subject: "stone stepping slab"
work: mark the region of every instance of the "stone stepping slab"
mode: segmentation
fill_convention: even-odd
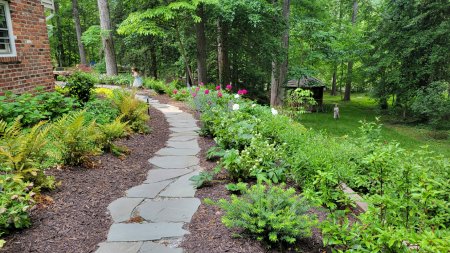
[[[132,216],[132,214],[134,210],[144,199],[145,198],[127,198],[123,197],[125,198],[120,198],[114,201],[108,205],[108,209],[113,220],[116,223],[124,222],[129,220]]]
[[[200,148],[189,148],[191,149],[185,148],[165,148],[161,149],[157,152],[154,154],[161,156],[193,156],[197,154],[200,150]]]
[[[99,244],[100,248],[94,253],[181,253],[184,251],[180,248],[170,248],[166,246],[161,244],[148,241],[149,242],[105,242]]]
[[[129,224],[121,223],[117,223],[112,225],[109,232],[107,237],[107,241],[112,242],[114,241],[119,242],[145,241],[158,240],[163,238],[180,237],[184,235],[189,233],[188,231],[183,229],[182,227],[185,223],[170,223],[164,222],[162,223],[127,223]]]
[[[166,145],[169,147],[180,149],[200,149],[199,145],[198,144],[197,140],[193,140],[181,142],[175,142],[170,139],[169,140]]]
[[[193,198],[195,195],[196,190],[193,186],[192,181],[189,180],[191,177],[199,174],[199,171],[195,171],[191,173],[183,176],[177,179],[159,194],[160,197],[175,198]]]
[[[173,132],[179,132],[177,133],[184,132],[192,132],[200,130],[200,128],[198,127],[172,127],[168,129]]]
[[[196,136],[192,135],[184,135],[179,136],[176,136],[170,137],[169,141],[174,142],[180,142],[196,140],[197,138]]]
[[[168,180],[172,180],[176,178],[180,177],[193,172],[191,169],[169,169],[171,170],[165,169],[152,169],[148,171],[147,180],[143,183],[151,183],[160,182]]]
[[[130,198],[154,198],[165,188],[172,182],[170,181],[161,181],[163,182],[159,182],[147,184],[142,184],[134,187],[126,191],[126,196]]]
[[[181,169],[190,167],[199,164],[199,158],[194,156],[178,156],[175,158],[171,156],[162,156],[160,157],[154,157],[150,159],[149,160],[150,163],[161,168],[168,169]]]
[[[136,211],[143,218],[147,221],[156,222],[189,222],[201,203],[199,199],[195,198],[185,198],[181,199],[170,199],[150,200],[146,200],[139,205],[136,209]]]

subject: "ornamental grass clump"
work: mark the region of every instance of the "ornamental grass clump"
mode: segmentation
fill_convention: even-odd
[[[290,244],[295,243],[297,239],[311,236],[311,227],[316,223],[314,217],[307,213],[309,207],[306,201],[295,193],[297,192],[292,188],[285,189],[283,185],[279,186],[269,186],[258,184],[243,191],[242,196],[232,195],[230,201],[222,199],[217,204],[226,212],[221,221],[229,228],[240,228],[260,241],[264,241],[270,244],[277,244],[281,246],[284,242]]]

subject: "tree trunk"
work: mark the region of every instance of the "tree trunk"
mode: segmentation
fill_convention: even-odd
[[[230,67],[228,55],[227,42],[227,27],[219,18],[217,21],[217,39],[218,61],[218,66],[219,84],[220,86],[228,84],[231,80],[230,75]]]
[[[207,83],[207,47],[206,37],[205,33],[205,29],[206,17],[204,11],[204,5],[200,4],[197,9],[197,14],[201,19],[201,21],[195,24],[196,28],[197,51],[197,58],[198,78],[198,82],[201,83]]]
[[[331,94],[332,96],[336,96],[337,94],[337,63],[334,63],[333,66],[332,84]]]
[[[61,28],[61,19],[59,11],[59,4],[56,0],[55,3],[55,16],[56,28],[57,44],[57,48],[56,53],[57,51],[58,67],[62,67],[66,65],[66,58],[64,50],[63,39]]]
[[[351,100],[350,99],[351,90],[352,80],[352,74],[353,62],[351,59],[348,63],[347,78],[345,89],[344,99],[342,100],[347,101]],[[358,4],[357,0],[354,0],[353,5],[352,24],[352,26],[355,26],[357,13],[358,11]]]
[[[179,44],[180,47],[180,51],[185,62],[185,65],[188,77],[187,80],[187,85],[189,88],[191,83],[192,84],[193,77],[192,72],[190,67],[189,62],[185,49],[184,45],[181,38],[181,34],[179,30],[178,24],[175,24],[175,28],[176,34]]]
[[[83,65],[87,65],[86,56],[85,50],[81,40],[82,33],[79,15],[78,6],[78,0],[72,0],[72,8],[73,16],[75,24],[77,40],[79,53],[80,59],[80,63]]]
[[[288,68],[288,62],[289,40],[289,24],[290,4],[290,0],[283,0],[283,9],[282,13],[283,19],[286,24],[286,27],[281,39],[281,46],[283,53],[283,61],[279,63],[275,62],[272,63],[272,69],[271,92],[271,97],[270,102],[272,106],[276,106],[281,105],[282,101],[283,93],[283,87],[285,83],[287,78]]]
[[[152,38],[152,42],[150,46],[151,65],[151,69],[152,75],[156,80],[158,78],[158,74],[157,59],[157,55],[155,43],[153,39]]]
[[[111,76],[112,75],[117,75],[118,72],[117,67],[114,45],[112,34],[112,28],[110,19],[109,8],[107,0],[98,0],[98,5],[100,17],[100,24],[102,32],[102,42],[105,56],[106,68],[107,75]]]

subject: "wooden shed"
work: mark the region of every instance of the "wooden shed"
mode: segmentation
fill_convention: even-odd
[[[323,100],[324,88],[326,87],[321,80],[318,79],[313,77],[306,77],[306,76],[299,79],[295,79],[289,80],[286,86],[286,90],[292,89],[293,90],[300,88],[305,90],[309,90],[313,92],[313,97],[317,103],[317,108],[321,108],[323,104]]]

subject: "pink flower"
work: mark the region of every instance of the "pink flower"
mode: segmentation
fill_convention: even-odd
[[[241,91],[242,95],[244,95],[248,93],[249,92],[245,89],[244,89],[242,90]]]
[[[219,90],[218,94],[217,94],[220,99],[222,96],[222,94]]]
[[[173,94],[177,94],[178,92],[179,91],[175,89],[174,91],[173,89]]]
[[[195,93],[192,93],[192,97],[194,97],[194,99],[197,95],[196,91]]]
[[[217,87],[216,85],[216,90],[220,90],[221,88],[219,84]]]
[[[204,84],[205,83],[201,82],[200,81],[199,86],[204,86]]]
[[[229,83],[226,87],[227,90],[231,90],[232,89],[232,85],[230,84]]]
[[[209,94],[209,90],[207,88],[204,92],[205,94]]]
[[[200,89],[200,87],[196,87],[195,91],[198,92]]]

